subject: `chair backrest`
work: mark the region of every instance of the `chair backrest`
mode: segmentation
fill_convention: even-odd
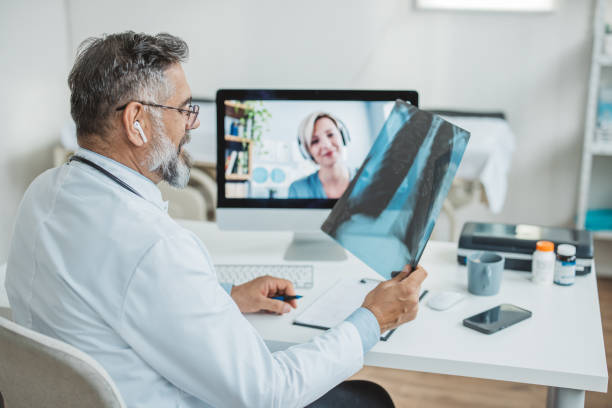
[[[100,364],[83,352],[63,342],[25,328],[0,316],[0,393],[0,407],[2,407],[2,397],[7,408],[36,408],[40,407],[59,408],[85,407],[92,408],[125,408],[124,403],[113,381]]]
[[[7,293],[5,289],[6,263],[0,264],[0,316],[5,317],[10,319],[11,315],[10,310],[10,306]],[[1,404],[0,407],[1,408]]]
[[[176,218],[204,221],[206,220],[207,206],[204,198],[199,191],[191,186],[186,186],[185,188],[179,189],[172,187],[165,182],[158,183],[159,190],[161,191],[163,200],[168,201],[168,213],[171,217]]]
[[[189,185],[184,188],[180,189],[172,187],[165,182],[158,183],[158,187],[162,194],[163,199],[169,202],[168,212],[171,217],[178,218],[205,221],[214,221],[217,197],[217,192],[216,181],[207,173],[194,167],[190,171]]]

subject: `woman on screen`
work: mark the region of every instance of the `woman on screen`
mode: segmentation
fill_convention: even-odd
[[[298,145],[303,157],[314,162],[319,166],[319,170],[292,183],[289,188],[288,198],[310,199],[314,198],[323,199],[339,198],[345,191],[354,175],[354,170],[348,168],[344,160],[344,153],[345,147],[350,141],[349,133],[341,121],[333,115],[325,112],[313,112],[303,119],[298,129]]]

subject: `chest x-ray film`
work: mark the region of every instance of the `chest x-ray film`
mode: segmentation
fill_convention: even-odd
[[[417,265],[437,219],[470,137],[470,133],[435,115],[398,100],[386,121],[369,153],[345,192],[335,205],[321,228],[348,250],[385,278],[389,279],[392,271],[401,270],[405,264]]]

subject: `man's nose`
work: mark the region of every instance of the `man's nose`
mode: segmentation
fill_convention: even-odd
[[[196,129],[200,126],[200,122],[199,118],[196,118],[195,122],[194,122],[193,126],[190,127],[186,130]]]

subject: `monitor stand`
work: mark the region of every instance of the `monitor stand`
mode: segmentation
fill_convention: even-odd
[[[322,232],[295,232],[291,243],[288,247],[284,255],[284,260],[289,261],[342,261],[348,259],[345,249],[331,238]]]

